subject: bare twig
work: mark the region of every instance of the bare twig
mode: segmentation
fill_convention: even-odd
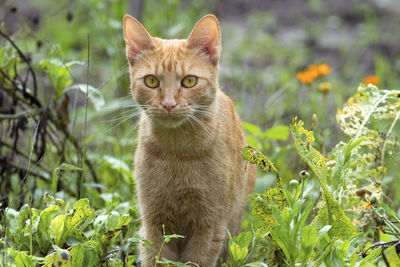
[[[13,114],[0,114],[0,119],[17,119],[21,117],[22,116],[32,116],[36,115],[40,113],[45,109],[41,108],[38,108],[40,109],[33,109],[25,110],[21,112]]]
[[[34,72],[29,60],[28,59],[25,55],[15,43],[11,38],[0,30],[0,35],[2,36],[9,41],[9,42],[16,50],[19,55],[22,59],[27,65],[29,70],[31,73],[33,81],[34,95],[35,96],[37,96],[37,82],[35,72]]]

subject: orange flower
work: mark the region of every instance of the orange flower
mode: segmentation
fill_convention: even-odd
[[[325,63],[320,65],[312,64],[309,65],[307,70],[300,72],[297,73],[297,79],[304,84],[311,84],[316,79],[321,76],[328,75],[331,71],[331,67],[327,64]]]
[[[365,84],[369,84],[378,85],[380,81],[380,78],[378,76],[374,75],[369,75],[371,76],[364,77],[363,81],[364,81]]]
[[[318,66],[318,71],[319,75],[324,76],[322,75],[326,75],[330,73],[331,73],[332,69],[331,68],[328,64],[324,63],[319,65]]]
[[[318,77],[318,73],[313,71],[307,70],[308,71],[298,72],[297,75],[297,79],[304,84],[310,84]]]
[[[371,210],[372,204],[373,203],[369,202],[365,204],[361,206],[361,207],[365,208],[364,207],[369,210],[370,208]]]

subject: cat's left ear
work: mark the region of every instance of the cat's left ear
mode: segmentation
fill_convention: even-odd
[[[154,46],[153,41],[150,35],[139,21],[129,15],[125,15],[123,21],[123,27],[124,37],[126,44],[126,53],[128,61],[132,64],[134,63],[136,56],[144,50],[153,48]]]
[[[213,15],[210,14],[205,16],[199,20],[192,31],[187,40],[189,48],[196,48],[200,49],[208,55],[209,55],[210,61],[213,65],[217,65],[222,48],[221,45],[221,36],[219,24],[217,18]]]

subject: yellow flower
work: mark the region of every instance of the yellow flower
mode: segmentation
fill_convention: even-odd
[[[332,86],[331,83],[327,82],[323,82],[319,84],[318,85],[318,90],[325,94],[332,90]]]
[[[374,75],[369,75],[371,76],[364,77],[363,81],[364,81],[365,84],[369,84],[378,85],[380,81],[380,78],[378,76]]]

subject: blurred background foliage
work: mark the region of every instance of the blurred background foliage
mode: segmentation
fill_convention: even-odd
[[[28,58],[36,74],[38,86],[37,98],[45,106],[58,112],[66,123],[63,127],[79,145],[67,144],[58,149],[48,141],[41,156],[29,166],[37,122],[32,116],[26,116],[17,146],[26,156],[16,155],[12,148],[11,123],[3,117],[0,121],[0,155],[1,163],[0,200],[4,205],[18,210],[32,196],[33,207],[44,208],[43,195],[51,190],[52,171],[62,163],[81,165],[82,144],[85,144],[86,156],[94,168],[83,173],[84,196],[89,198],[94,208],[118,208],[122,213],[137,205],[134,196],[133,154],[135,149],[137,118],[135,111],[129,106],[134,102],[130,99],[128,67],[125,56],[121,21],[125,13],[129,13],[138,18],[153,36],[168,38],[186,38],[199,18],[209,13],[217,15],[221,23],[223,52],[220,62],[220,86],[233,99],[242,119],[249,143],[267,155],[276,166],[285,183],[295,177],[305,166],[296,154],[287,126],[295,115],[301,118],[309,129],[314,113],[318,119],[316,148],[328,152],[341,140],[349,140],[338,127],[335,115],[366,77],[373,75],[380,88],[398,89],[400,78],[400,3],[396,0],[284,0],[280,1],[210,0],[134,0],[130,1],[114,0],[2,0],[0,4],[0,29],[15,42]],[[399,160],[394,153],[387,156],[388,172],[382,183],[387,197],[397,212],[400,206],[400,184],[398,180]],[[57,197],[72,201],[76,200],[81,172],[61,169],[58,173]],[[301,82],[298,73],[307,71],[310,64],[327,64],[331,71],[308,83]],[[69,69],[65,74],[67,90],[57,96],[50,72],[57,71],[57,66],[63,69],[67,64]],[[18,58],[10,44],[4,37],[0,42],[7,51],[2,54],[1,68],[18,65],[5,59]],[[85,107],[85,91],[75,85],[87,83],[93,88],[88,108],[86,138],[84,143]],[[261,193],[274,183],[274,175],[260,173],[255,190]],[[1,114],[17,114],[20,110],[6,100],[5,93],[0,91]],[[90,36],[90,75],[87,81],[88,32]],[[7,163],[12,161],[28,167],[17,171]],[[388,130],[391,123],[382,125],[377,122],[372,128]],[[28,67],[20,66],[16,71],[25,72]],[[43,175],[47,179],[37,179],[35,173]],[[32,78],[28,79],[28,87],[32,87]],[[36,172],[28,172],[30,168],[37,168]],[[247,220],[243,227],[250,227]]]

